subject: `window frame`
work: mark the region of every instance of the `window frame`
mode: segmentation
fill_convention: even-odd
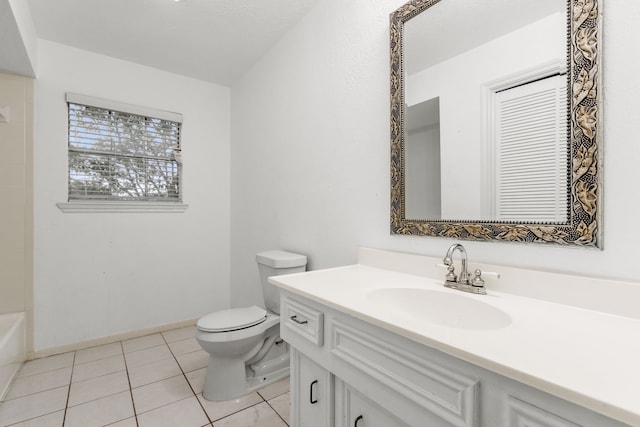
[[[69,142],[69,132],[67,138],[67,202],[56,204],[62,211],[71,213],[78,212],[184,212],[188,206],[183,201],[183,188],[182,183],[183,169],[181,164],[179,168],[179,191],[178,198],[173,200],[164,200],[152,199],[146,200],[124,199],[120,200],[116,199],[71,198],[69,171],[70,173],[69,155],[72,151]],[[112,111],[174,122],[182,124],[183,120],[182,114],[140,106],[84,95],[72,93],[66,93],[67,117],[69,117],[69,104],[77,104]],[[179,145],[180,149],[182,144],[180,139]]]

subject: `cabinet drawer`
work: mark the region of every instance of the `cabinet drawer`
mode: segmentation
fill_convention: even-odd
[[[284,297],[281,306],[281,327],[310,342],[317,346],[323,346],[324,320],[324,313],[316,309],[289,297]]]

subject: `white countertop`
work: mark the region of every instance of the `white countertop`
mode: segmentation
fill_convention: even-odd
[[[444,288],[442,281],[363,265],[354,265],[283,276],[275,276],[269,279],[275,285],[466,361],[549,393],[617,420],[640,427],[640,320],[489,290],[489,295],[474,295]],[[426,321],[409,321],[395,309],[371,301],[366,295],[373,289],[394,288],[422,288],[465,295],[500,309],[512,318],[510,325],[497,329],[471,329],[453,328]]]

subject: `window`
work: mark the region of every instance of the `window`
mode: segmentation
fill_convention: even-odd
[[[180,114],[153,110],[75,94],[67,94],[68,112],[68,149],[69,171],[68,196],[70,202],[75,201],[156,202],[182,202],[181,180],[182,168],[180,155],[181,145],[180,139],[182,118]]]

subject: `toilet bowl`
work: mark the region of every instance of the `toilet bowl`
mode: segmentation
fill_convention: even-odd
[[[199,319],[196,325],[196,339],[204,350],[209,354],[209,358],[203,393],[203,397],[208,400],[227,400],[235,398],[285,377],[289,374],[289,354],[287,344],[280,339],[279,294],[278,289],[266,280],[271,276],[305,271],[306,256],[283,251],[275,250],[258,253],[256,257],[258,264],[266,309],[255,306],[228,309],[208,314]]]

